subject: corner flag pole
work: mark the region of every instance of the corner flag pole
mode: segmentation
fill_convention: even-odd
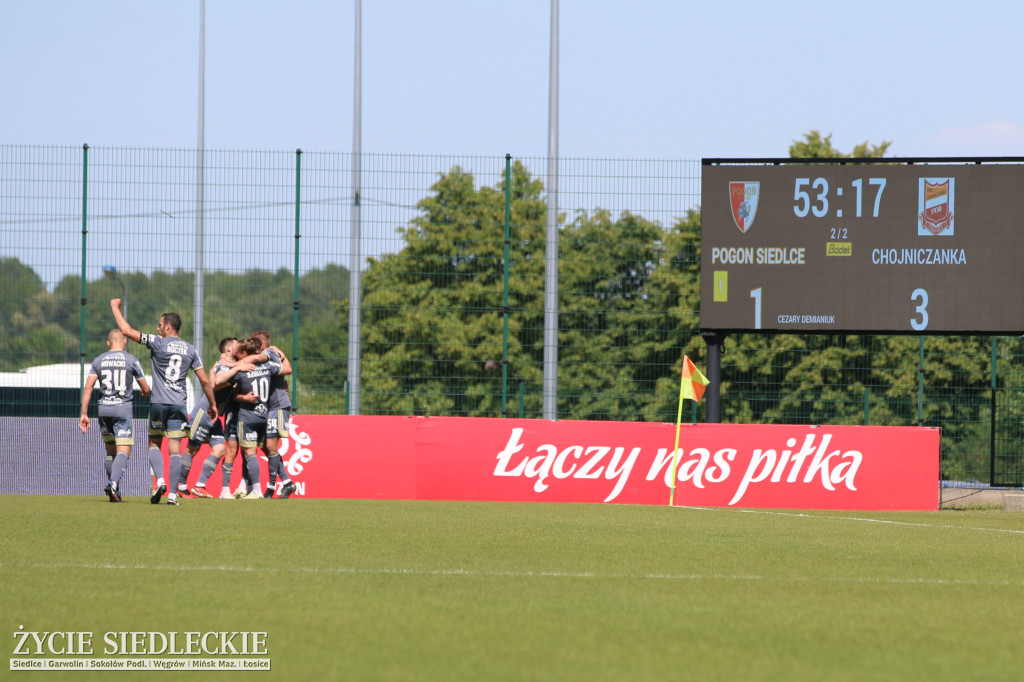
[[[674,495],[677,477],[678,458],[683,402],[687,398],[699,402],[709,381],[685,354],[682,365],[681,379],[674,448],[673,452],[671,485],[669,505],[674,507]]]
[[[684,390],[683,386],[686,379],[683,375],[681,379],[678,404],[676,428],[672,462],[672,473],[669,505],[674,507],[674,495],[677,476],[678,456],[682,414],[684,398]]]

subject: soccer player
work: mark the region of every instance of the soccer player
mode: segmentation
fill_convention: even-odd
[[[262,353],[266,355],[270,361],[280,363],[282,368],[280,373],[271,377],[271,392],[268,404],[268,415],[266,437],[264,449],[268,460],[269,481],[264,497],[269,499],[273,497],[277,477],[281,476],[282,484],[280,499],[287,499],[296,489],[296,485],[291,481],[279,451],[281,437],[287,434],[291,405],[285,376],[291,374],[292,368],[286,356],[275,346],[270,345],[270,335],[268,331],[261,330],[252,333],[251,338],[257,339],[260,343]]]
[[[187,447],[182,454],[182,467],[177,487],[179,495],[184,496],[192,495],[205,498],[212,497],[205,491],[205,484],[209,474],[203,475],[209,467],[211,475],[224,452],[224,437],[221,417],[224,413],[224,402],[229,396],[216,389],[216,376],[224,368],[234,364],[233,352],[237,339],[230,337],[220,340],[219,349],[221,354],[211,371],[211,378],[214,383],[214,396],[217,401],[218,419],[211,422],[206,414],[208,406],[205,395],[198,401],[189,414],[190,429],[187,438]],[[187,486],[187,482],[193,458],[198,452],[202,445],[210,444],[210,454],[204,464],[197,486],[190,492]],[[186,445],[183,438],[182,446]]]
[[[105,467],[108,481],[104,491],[111,502],[120,502],[119,481],[125,470],[134,440],[132,406],[134,395],[134,381],[138,381],[142,396],[150,395],[150,388],[145,378],[139,360],[125,350],[127,340],[120,330],[110,330],[106,342],[110,350],[96,357],[92,363],[82,394],[80,421],[80,429],[86,434],[92,423],[87,413],[94,385],[99,382],[101,396],[98,402],[98,420],[106,451]]]
[[[220,418],[211,422],[205,414],[205,396],[196,406],[190,416],[192,425],[189,433],[188,455],[183,457],[183,466],[182,475],[178,485],[179,493],[183,493],[183,489],[187,482],[186,461],[190,465],[191,459],[199,450],[203,443],[209,443],[211,450],[204,463],[196,486],[192,488],[191,495],[202,498],[213,498],[206,490],[206,483],[225,454],[226,450],[225,430]],[[218,414],[227,417],[230,413],[231,388],[229,382],[238,371],[254,369],[254,364],[237,360],[234,355],[239,342],[234,336],[222,339],[219,345],[221,353],[220,357],[212,369],[212,378]]]
[[[233,471],[233,464],[238,451],[238,414],[241,404],[234,398],[235,388],[234,376],[236,372],[219,372],[214,379],[214,391],[221,391],[226,389],[230,397],[225,407],[224,417],[225,451],[222,463],[222,482],[221,499],[239,499],[245,496],[246,490],[244,482],[234,494],[230,491],[230,481]],[[233,357],[234,364],[232,370],[236,367],[240,370],[244,362],[251,360],[245,356],[246,343],[239,340],[234,346]],[[243,479],[249,480],[248,468],[242,468]]]
[[[263,499],[259,484],[259,471],[257,448],[263,447],[266,435],[271,378],[280,373],[281,365],[269,360],[257,362],[253,370],[237,372],[232,380],[236,390],[234,398],[238,405],[237,432],[238,449],[242,452],[253,489],[243,499]],[[254,355],[262,351],[259,340],[251,338],[241,344],[236,354]],[[227,469],[227,457],[223,468]]]
[[[124,336],[150,349],[153,384],[149,422],[149,462],[154,475],[157,479],[157,488],[149,500],[156,505],[167,490],[163,474],[163,463],[161,449],[164,437],[168,437],[168,447],[170,459],[169,478],[173,485],[179,480],[181,464],[180,441],[187,434],[186,383],[189,368],[199,380],[209,405],[207,412],[211,422],[217,418],[217,410],[211,383],[205,372],[201,358],[192,344],[179,337],[181,319],[177,313],[166,313],[160,316],[156,335],[143,333],[131,327],[120,311],[121,299],[112,299],[110,305],[119,329]],[[178,505],[176,488],[168,495],[167,504]]]

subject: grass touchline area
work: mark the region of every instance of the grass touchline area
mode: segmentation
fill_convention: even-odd
[[[648,574],[536,571],[484,571],[461,569],[443,569],[423,570],[403,568],[362,568],[340,567],[312,568],[290,566],[286,568],[241,566],[225,566],[78,564],[70,563],[48,564],[33,563],[25,567],[36,569],[134,570],[175,571],[197,572],[286,573],[379,575],[391,575],[465,577],[553,578],[619,580],[713,581],[768,581],[789,582],[902,584],[1024,586],[1024,580],[1012,581],[973,581],[921,578],[812,578],[774,575],[730,574],[711,573],[703,574]],[[9,562],[8,567],[17,567]],[[0,561],[0,568],[6,566]]]
[[[144,497],[113,506],[99,497],[0,496],[5,531],[0,537],[0,617],[9,632],[90,632],[97,643],[109,632],[267,632],[268,678],[370,680],[604,681],[684,679],[695,682],[778,680],[801,682],[928,679],[932,682],[1019,679],[1019,623],[1024,621],[1024,516],[1000,511],[856,512],[608,505],[303,499],[249,505],[187,500],[179,507],[152,505]],[[192,682],[202,670],[163,672]],[[142,671],[123,670],[118,680],[148,679]],[[55,682],[76,672],[52,670],[46,678]]]

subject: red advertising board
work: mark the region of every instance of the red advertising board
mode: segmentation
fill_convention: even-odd
[[[603,503],[667,505],[672,481],[675,424],[470,418],[296,415],[280,448],[291,477],[299,486],[295,497],[334,498]],[[934,510],[938,508],[939,429],[901,427],[699,424],[682,426],[676,458],[675,504],[681,506],[855,510]],[[220,470],[209,485],[211,493],[219,492]],[[204,448],[193,466],[193,479],[206,452]],[[266,483],[266,465],[261,461],[262,477]]]

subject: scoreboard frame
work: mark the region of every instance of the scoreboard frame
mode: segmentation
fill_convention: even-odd
[[[702,158],[701,297],[701,332],[733,333],[850,333],[956,335],[1021,335],[1024,331],[1024,157],[885,157],[881,158]]]

